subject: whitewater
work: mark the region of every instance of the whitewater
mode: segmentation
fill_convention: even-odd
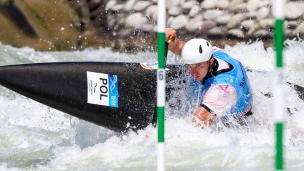
[[[141,130],[136,133],[131,131],[126,133],[115,132],[82,120],[39,103],[0,86],[0,170],[15,171],[51,171],[55,170],[62,171],[80,171],[84,170],[91,171],[111,171],[126,170],[155,171],[157,164],[157,129],[149,125],[145,130]],[[249,44],[243,43],[232,46],[225,46],[224,50],[233,57],[242,62],[245,67],[258,72],[248,72],[249,77],[253,91],[254,104],[252,117],[255,121],[250,125],[250,129],[224,129],[220,131],[214,131],[210,129],[201,129],[194,127],[191,123],[193,109],[182,106],[188,101],[181,97],[181,92],[173,93],[166,107],[165,136],[165,170],[214,171],[224,170],[229,171],[237,170],[248,171],[262,170],[267,171],[274,170],[275,140],[274,128],[273,97],[272,92],[273,87],[275,52],[272,47],[265,49],[262,42],[258,41]],[[97,49],[89,48],[82,51],[64,52],[40,52],[28,47],[17,48],[7,45],[0,44],[0,66],[16,64],[48,62],[92,61],[133,62],[157,62],[157,52],[141,52],[132,54],[119,52],[114,52],[109,48],[101,48]],[[285,87],[285,106],[286,110],[284,140],[284,154],[285,170],[300,171],[304,170],[304,102],[299,97],[296,91],[286,82]],[[284,54],[285,75],[287,82],[304,87],[304,41],[286,40]],[[181,64],[179,58],[170,52],[167,63],[172,64]]]

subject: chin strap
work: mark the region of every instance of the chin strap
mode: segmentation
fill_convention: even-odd
[[[218,65],[219,67],[218,61],[214,58],[213,58],[214,60],[212,64],[210,66],[209,64],[208,71],[207,75],[203,78],[204,79],[200,82],[204,85],[207,79],[215,76],[219,74],[217,72],[218,68]]]

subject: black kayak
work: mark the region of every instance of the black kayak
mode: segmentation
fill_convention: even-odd
[[[138,63],[110,62],[63,62],[59,63],[42,63],[0,66],[0,84],[20,94],[46,105],[71,115],[114,131],[124,132],[130,129],[135,130],[143,129],[151,124],[155,125],[156,121],[156,86],[157,82],[156,77],[157,68],[149,65]],[[179,65],[166,65],[166,82],[169,83],[173,80],[175,84],[183,84],[185,80],[183,76],[183,67]],[[304,100],[304,88],[296,85],[292,85],[297,92],[300,98]],[[173,88],[175,92],[177,87],[166,85],[166,97],[168,98]]]
[[[64,62],[60,63],[42,63],[0,66],[0,83],[1,85],[29,98],[56,109],[71,115],[115,131],[126,131],[130,129],[136,130],[145,128],[150,124],[155,124],[156,90],[156,69],[149,68],[149,65],[143,65],[139,63],[101,62]],[[180,65],[167,65],[166,77],[168,81],[178,77],[180,72]]]

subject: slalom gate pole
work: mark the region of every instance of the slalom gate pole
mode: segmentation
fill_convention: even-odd
[[[158,138],[158,144],[157,165],[157,170],[160,171],[164,171],[165,169],[164,162],[165,164],[164,149],[164,134],[165,122],[164,124],[165,116],[165,88],[166,84],[165,65],[165,33],[166,17],[166,13],[165,0],[158,0],[158,18],[157,22],[158,26],[158,35],[157,33],[158,41],[158,60],[157,81],[157,116]]]
[[[273,0],[272,9],[273,15],[275,19],[275,34],[274,39],[276,55],[276,72],[274,86],[274,107],[275,129],[275,140],[276,144],[275,163],[275,170],[283,170],[284,168],[283,144],[284,120],[285,111],[284,106],[284,91],[283,84],[285,81],[283,69],[283,55],[284,31],[283,26],[285,15],[285,10],[286,0]]]

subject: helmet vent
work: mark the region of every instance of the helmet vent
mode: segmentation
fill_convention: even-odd
[[[208,47],[209,47],[209,42],[206,42]]]
[[[200,44],[199,49],[199,53],[203,53],[202,46]]]

